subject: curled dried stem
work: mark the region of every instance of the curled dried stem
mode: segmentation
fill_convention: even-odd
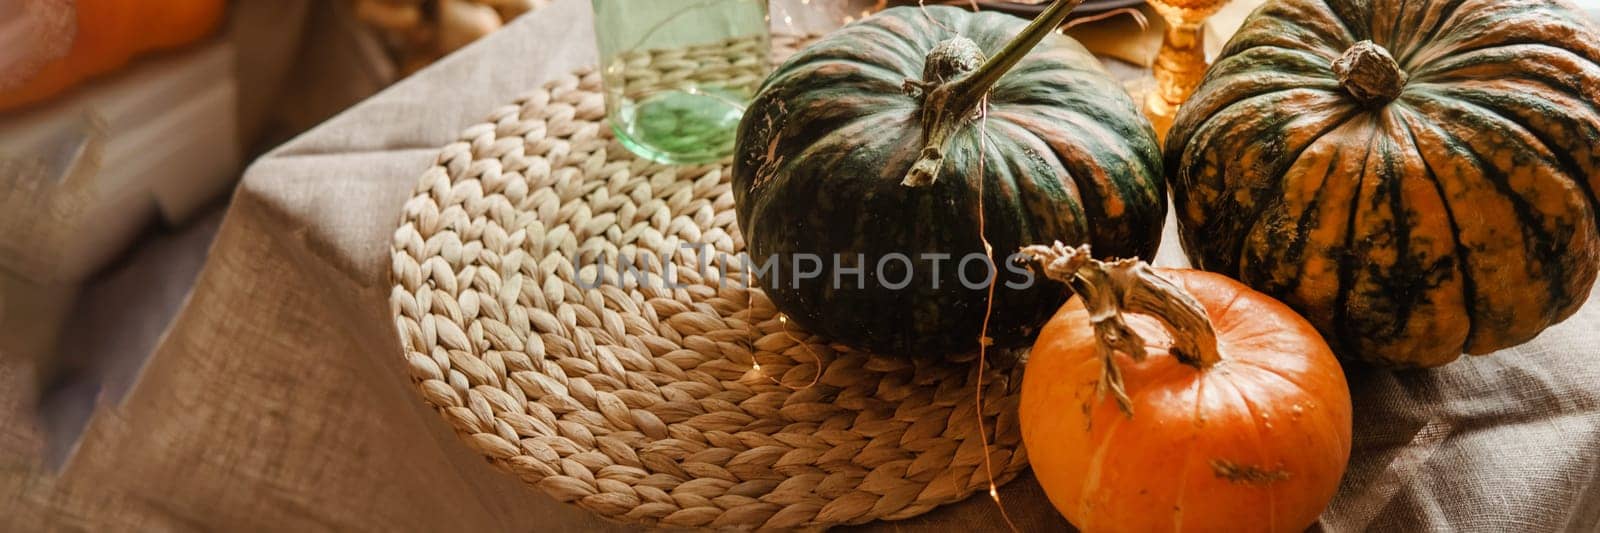
[[[1096,388],[1101,399],[1108,392],[1115,396],[1119,407],[1128,415],[1132,416],[1132,403],[1124,387],[1121,371],[1115,360],[1115,354],[1120,351],[1139,363],[1147,359],[1146,340],[1125,321],[1124,313],[1137,313],[1155,317],[1171,334],[1174,343],[1169,352],[1184,363],[1200,369],[1207,369],[1221,360],[1215,330],[1203,306],[1182,288],[1158,274],[1145,262],[1136,258],[1105,262],[1092,258],[1088,244],[1073,248],[1057,242],[1049,246],[1038,245],[1022,248],[1021,253],[1035,261],[1037,267],[1045,277],[1068,284],[1083,301],[1098,339],[1098,354],[1103,366],[1103,376]]]

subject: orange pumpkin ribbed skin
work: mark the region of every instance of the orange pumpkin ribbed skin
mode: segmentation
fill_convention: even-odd
[[[73,39],[71,48],[66,55],[42,66],[18,86],[0,92],[0,112],[46,100],[89,78],[118,69],[138,55],[192,43],[212,33],[220,23],[226,7],[225,0],[76,0],[76,35],[60,37]]]
[[[1131,400],[1132,416],[1126,415],[1111,397],[1096,401],[1096,385],[1103,376],[1094,332],[1082,298],[1074,297],[1044,327],[1032,351],[1023,382],[1020,415],[1023,437],[1034,472],[1057,510],[1084,531],[1302,531],[1313,523],[1337,490],[1351,447],[1351,404],[1342,368],[1315,328],[1284,305],[1223,276],[1198,271],[1157,269],[1158,273],[1184,289],[1204,307],[1216,331],[1221,362],[1201,370],[1168,354],[1169,336],[1155,321],[1135,314],[1124,318],[1146,339],[1149,357],[1139,364],[1119,352],[1124,388]]]

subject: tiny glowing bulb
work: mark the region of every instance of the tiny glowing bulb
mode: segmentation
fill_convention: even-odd
[[[781,314],[778,318],[779,322],[782,323],[786,324],[788,320],[786,316],[782,315]]]
[[[761,369],[759,362],[754,362],[752,367],[755,371],[759,372]]]
[[[989,494],[991,498],[998,502],[999,500],[999,496],[996,488],[994,485],[990,485]]]

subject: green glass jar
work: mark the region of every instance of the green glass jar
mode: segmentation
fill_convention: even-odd
[[[713,162],[732,154],[738,121],[769,70],[770,41],[767,0],[592,0],[606,99],[608,121],[619,140],[637,155],[659,162],[691,164]]]

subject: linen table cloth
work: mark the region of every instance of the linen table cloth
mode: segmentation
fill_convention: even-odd
[[[389,306],[390,239],[404,202],[441,147],[493,108],[561,73],[595,61],[588,1],[562,0],[421,72],[269,154],[247,170],[191,298],[126,400],[97,414],[65,472],[53,475],[25,462],[0,465],[0,530],[32,530],[44,523],[62,529],[504,531],[624,531],[630,527],[602,521],[573,506],[560,504],[475,456],[418,396],[406,375]],[[1516,531],[1593,530],[1600,518],[1600,307],[1594,296],[1580,313],[1527,345],[1432,371],[1394,371],[1348,366],[1355,404],[1355,447],[1343,488],[1317,527],[1334,532],[1372,529]],[[1004,530],[994,503],[980,495],[911,520],[862,526],[880,530]],[[1029,474],[999,491],[1015,524],[1024,531],[1068,530]],[[1159,262],[1182,262],[1171,226]],[[0,387],[20,383],[24,376],[0,375]],[[0,411],[13,417],[19,406],[4,399]]]

